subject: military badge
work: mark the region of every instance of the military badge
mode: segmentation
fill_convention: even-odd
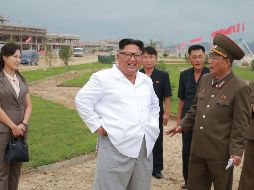
[[[203,95],[206,91],[206,89],[202,89],[201,92]]]
[[[218,98],[222,100],[227,100],[228,98],[224,95],[222,95]]]

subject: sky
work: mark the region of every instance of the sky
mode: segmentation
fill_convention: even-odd
[[[45,28],[50,33],[75,34],[80,35],[81,41],[93,41],[109,39],[115,40],[125,38],[131,38],[140,39],[147,43],[151,40],[156,41],[162,41],[164,45],[174,45],[180,43],[188,43],[192,38],[203,37],[204,41],[211,42],[210,36],[212,32],[222,28],[226,28],[237,23],[244,23],[245,28],[244,32],[236,33],[229,36],[233,39],[243,38],[248,42],[254,41],[254,0],[215,0],[211,1],[203,0],[116,0],[27,0],[0,0],[0,14],[8,18],[11,24],[16,24],[41,28]]]

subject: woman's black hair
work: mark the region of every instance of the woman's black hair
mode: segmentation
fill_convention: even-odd
[[[4,67],[5,63],[3,57],[4,56],[8,56],[6,57],[14,55],[17,50],[19,50],[21,53],[21,49],[20,45],[16,44],[18,43],[9,42],[7,43],[1,48],[0,57],[0,71],[2,71]],[[17,74],[25,81],[24,77],[21,74],[17,69],[16,74]]]

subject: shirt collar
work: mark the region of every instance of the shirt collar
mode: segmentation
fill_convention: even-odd
[[[225,75],[225,76],[218,80],[215,79],[215,76],[212,80],[212,86],[214,86],[218,88],[221,88],[232,78],[233,74],[232,69],[230,72]]]
[[[3,71],[7,78],[11,81],[18,81],[17,75],[15,73],[13,77],[3,70]]]

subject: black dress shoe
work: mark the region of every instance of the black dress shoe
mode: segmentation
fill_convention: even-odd
[[[155,178],[159,179],[163,178],[163,175],[159,172],[154,173],[152,174]]]

